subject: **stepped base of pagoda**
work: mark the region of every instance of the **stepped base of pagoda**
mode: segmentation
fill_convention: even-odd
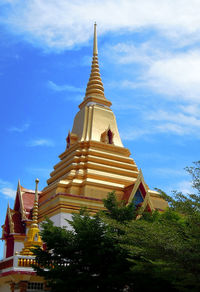
[[[103,208],[102,199],[106,198],[109,192],[115,191],[116,195],[119,200],[123,198],[124,194],[124,189],[136,181],[139,171],[133,159],[129,157],[130,153],[128,149],[110,144],[106,144],[102,142],[90,141],[82,141],[75,144],[60,155],[61,162],[54,166],[54,170],[51,174],[51,178],[47,181],[48,185],[42,192],[39,199],[39,215],[41,219],[50,214],[55,212],[55,209],[65,209],[66,212],[71,212],[74,210],[79,210],[81,206],[86,206],[93,212],[97,212],[98,210]]]

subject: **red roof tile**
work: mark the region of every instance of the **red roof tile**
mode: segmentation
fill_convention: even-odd
[[[22,196],[24,207],[26,211],[30,211],[33,207],[34,203],[35,194],[30,192],[26,192],[22,194]]]
[[[26,192],[22,194],[22,198],[24,207],[26,212],[26,215],[28,219],[32,219],[32,211],[31,213],[34,204],[34,200],[35,196],[34,192]]]

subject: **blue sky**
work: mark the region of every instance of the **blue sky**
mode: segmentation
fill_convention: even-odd
[[[0,195],[1,205],[0,220],[3,225],[8,200],[13,207],[18,178],[24,187],[34,189],[34,181],[37,176],[40,180],[40,190],[44,187],[54,164],[58,163],[58,155],[65,150],[67,132],[72,129],[73,119],[83,98],[90,72],[92,52],[93,22],[97,22],[100,69],[106,96],[113,104],[112,108],[117,118],[118,127],[125,147],[129,148],[138,167],[142,169],[146,182],[152,188],[157,187],[169,192],[175,189],[187,192],[191,191],[190,178],[184,171],[184,166],[190,166],[193,161],[199,161],[200,117],[200,2],[195,0],[186,1],[182,0],[125,0],[98,1],[34,0],[0,0],[0,95],[1,99],[0,116],[1,161],[0,176]]]

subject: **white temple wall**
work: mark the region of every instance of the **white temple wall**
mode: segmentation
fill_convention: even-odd
[[[68,213],[61,213],[54,215],[51,217],[50,216],[50,220],[52,220],[55,226],[61,227],[66,226],[69,228],[67,229],[72,229],[68,222],[65,219],[71,220],[72,216],[72,214]]]
[[[7,248],[6,241],[4,239],[4,243],[3,254],[3,258],[7,257],[6,256],[6,252]]]
[[[17,252],[20,253],[24,246],[23,242],[15,241],[14,244],[14,256],[16,251]]]

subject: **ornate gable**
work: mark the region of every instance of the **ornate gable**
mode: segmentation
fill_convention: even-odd
[[[159,193],[155,191],[150,190],[147,184],[145,183],[143,175],[141,169],[135,183],[125,188],[124,197],[123,199],[127,202],[127,204],[133,203],[138,207],[140,207],[144,212],[144,210],[151,211],[156,210],[163,211],[168,205],[166,201],[160,197]]]

